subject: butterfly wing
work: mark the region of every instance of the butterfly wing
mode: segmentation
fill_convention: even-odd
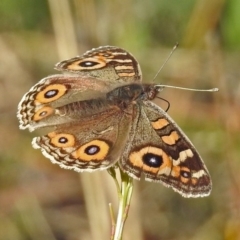
[[[52,121],[54,121],[55,114],[55,110],[57,107],[65,105],[69,103],[78,101],[92,99],[94,95],[95,99],[96,98],[104,96],[107,90],[112,88],[108,83],[96,79],[90,78],[84,78],[76,76],[57,75],[53,75],[43,79],[31,88],[23,97],[18,106],[18,111],[17,115],[20,123],[20,129],[24,129],[28,128],[32,131],[41,126],[41,122],[52,117]]]
[[[60,124],[56,126],[54,131],[44,136],[34,138],[32,143],[34,148],[40,148],[43,154],[54,163],[60,165],[61,168],[72,169],[79,172],[86,171],[103,170],[113,165],[117,161],[118,161],[126,141],[130,127],[131,116],[125,114],[118,108],[113,106],[100,113],[91,116],[78,118],[76,122],[77,116],[76,114],[74,120],[68,123]],[[129,108],[129,112],[131,112],[131,108]]]
[[[140,179],[141,175],[144,174],[146,180],[150,181],[161,182],[167,187],[171,187],[180,194],[185,197],[196,197],[209,195],[211,190],[211,180],[208,172],[200,156],[190,141],[171,118],[159,107],[155,104],[149,101],[145,101],[138,104],[138,113],[135,118],[129,133],[129,138],[126,144],[123,155],[120,161],[120,165],[124,171],[136,179]]]
[[[45,156],[62,167],[79,171],[93,171],[99,169],[106,169],[120,159],[119,163],[122,169],[135,178],[139,179],[144,172],[145,180],[160,182],[178,192],[185,197],[208,196],[211,190],[211,180],[203,161],[190,141],[169,116],[159,107],[146,99],[153,99],[156,95],[156,90],[149,88],[145,93],[145,86],[141,87],[141,70],[137,61],[131,54],[118,47],[104,46],[87,52],[81,56],[60,62],[56,66],[57,70],[75,73],[71,75],[55,75],[45,78],[35,85],[24,96],[18,106],[18,117],[21,129],[27,128],[31,131],[43,127],[54,127],[54,131],[44,136],[35,138],[32,145],[36,148],[40,148]]]
[[[60,62],[56,65],[56,69],[62,71],[66,71],[75,73],[75,75],[55,75],[47,77],[43,79],[29,90],[23,97],[18,106],[18,111],[17,115],[20,123],[20,129],[24,129],[28,128],[32,131],[39,127],[43,127],[43,120],[46,120],[45,125],[53,123],[56,118],[55,113],[55,108],[73,102],[103,97],[106,92],[110,91],[116,87],[133,82],[140,82],[142,77],[140,67],[137,61],[131,54],[120,48],[111,46],[106,46],[90,50],[81,56]]]
[[[76,73],[80,76],[90,77],[94,78],[108,82],[115,83],[124,83],[141,82],[142,76],[141,69],[136,59],[128,52],[118,47],[112,46],[102,46],[104,47],[95,48],[87,52],[80,56],[59,62],[55,67],[58,70],[62,71],[66,71]]]

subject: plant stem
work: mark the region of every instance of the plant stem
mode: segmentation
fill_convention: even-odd
[[[119,203],[118,211],[117,220],[112,219],[112,230],[111,240],[121,240],[122,238],[123,230],[128,214],[128,210],[129,212],[131,198],[133,190],[133,185],[132,178],[130,177],[119,168],[118,168],[120,172],[120,178],[119,183],[116,176],[116,168],[112,168],[108,170],[110,174],[113,178],[117,188]],[[110,207],[110,212],[111,218],[113,218],[113,212],[111,208]]]

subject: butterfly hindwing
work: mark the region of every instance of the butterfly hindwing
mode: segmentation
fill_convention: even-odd
[[[37,137],[33,139],[33,148],[40,148],[45,156],[51,160],[52,162],[57,164],[64,168],[71,169],[79,172],[84,171],[90,171],[106,169],[118,161],[128,136],[128,128],[130,119],[129,115],[125,115],[120,109],[114,107],[110,108],[97,114],[97,118],[94,114],[88,117],[82,117],[81,120],[69,123],[60,124],[55,127],[55,130],[42,137]]]

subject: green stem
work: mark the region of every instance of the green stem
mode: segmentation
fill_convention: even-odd
[[[110,174],[113,178],[115,182],[117,188],[119,200],[119,205],[117,218],[116,223],[114,219],[112,219],[112,231],[113,231],[111,237],[112,240],[121,240],[126,219],[127,219],[128,213],[130,207],[130,203],[133,190],[133,185],[132,178],[130,177],[119,168],[120,174],[120,184],[118,181],[116,177],[116,168],[112,168],[108,170]],[[111,218],[113,218],[113,213],[110,212],[111,216]]]
[[[111,227],[112,225],[111,230],[111,238],[109,239],[113,240],[115,231],[116,224],[113,210],[112,205],[113,204],[109,203],[109,207],[111,219],[112,223],[111,221]]]

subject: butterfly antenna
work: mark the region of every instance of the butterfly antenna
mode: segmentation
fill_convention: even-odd
[[[156,89],[160,92],[161,91],[165,88],[169,88],[185,90],[191,91],[206,92],[216,92],[220,90],[218,88],[206,89],[201,89],[187,88],[174,86],[168,85],[155,85]],[[169,55],[154,77],[152,81],[154,81],[157,77],[163,68],[169,60],[172,55],[176,49],[179,45],[179,43],[176,43],[172,49]]]
[[[201,89],[187,88],[174,86],[168,85],[155,85],[156,89],[160,92],[161,91],[165,88],[179,89],[184,90],[192,91],[205,92],[216,92],[220,90],[218,88],[206,89]]]
[[[158,71],[154,77],[152,81],[154,82],[154,81],[157,77],[161,71],[168,61],[176,49],[178,47],[179,43],[176,43],[172,49],[169,55],[166,60],[165,60],[163,64]]]

